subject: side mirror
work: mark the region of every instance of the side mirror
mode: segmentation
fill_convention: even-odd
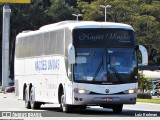
[[[69,64],[75,64],[75,49],[73,45],[71,43],[68,47],[68,60]]]
[[[142,66],[148,65],[148,55],[147,50],[144,46],[140,45],[138,47],[142,55],[142,63],[137,65]]]

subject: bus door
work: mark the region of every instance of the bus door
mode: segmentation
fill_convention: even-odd
[[[66,78],[65,79],[65,93],[67,97],[66,98],[66,103],[68,104],[72,104],[73,90],[73,65],[69,64],[68,65],[68,74]]]

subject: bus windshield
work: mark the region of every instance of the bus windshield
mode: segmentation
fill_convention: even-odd
[[[77,82],[81,82],[98,83],[115,84],[128,83],[132,83],[137,82],[137,64],[136,53],[134,48],[88,48],[77,48],[76,51],[76,62],[74,66],[74,80]]]

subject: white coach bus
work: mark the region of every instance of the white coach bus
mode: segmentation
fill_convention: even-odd
[[[19,98],[24,100],[26,108],[38,109],[42,104],[51,103],[60,104],[61,109],[65,112],[71,112],[73,109],[78,108],[84,109],[88,106],[100,106],[104,108],[109,108],[113,109],[113,112],[121,112],[124,104],[136,104],[138,81],[138,71],[137,52],[139,48],[142,53],[142,64],[147,66],[148,60],[146,50],[143,46],[136,46],[136,40],[135,33],[132,27],[125,24],[106,22],[82,21],[66,21],[44,26],[38,30],[19,33],[16,38],[15,61],[15,80],[16,94]]]

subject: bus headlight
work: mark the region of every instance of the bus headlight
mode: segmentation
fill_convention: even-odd
[[[76,93],[83,94],[89,94],[91,92],[88,90],[76,88],[74,88],[74,92]]]
[[[137,90],[135,89],[131,89],[123,91],[123,93],[128,94],[132,94],[137,93]]]

